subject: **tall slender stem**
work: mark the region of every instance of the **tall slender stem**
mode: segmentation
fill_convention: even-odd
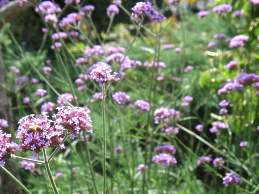
[[[18,185],[28,194],[32,194],[24,184],[20,181],[8,170],[4,167],[0,165],[0,168],[12,179],[13,179],[14,182],[18,184],[16,185]]]
[[[51,183],[52,188],[55,194],[59,194],[58,190],[52,175],[51,172],[50,166],[48,160],[47,156],[46,151],[47,150],[43,149],[43,154],[45,163],[45,167],[50,181]]]
[[[106,122],[105,107],[105,101],[106,91],[105,84],[102,84],[102,98],[103,96],[102,103],[102,114],[103,130],[103,179],[104,177],[103,182],[103,193],[105,194],[106,192],[106,148],[107,150],[106,143],[106,125],[105,120]]]

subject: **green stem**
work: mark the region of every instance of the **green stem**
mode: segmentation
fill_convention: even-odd
[[[32,194],[23,183],[16,178],[11,172],[4,167],[0,165],[0,168],[12,179],[13,179],[14,182],[18,184],[16,185],[18,185],[28,194]]]
[[[44,164],[44,161],[39,160],[35,160],[30,158],[21,157],[13,154],[12,153],[11,158],[15,159],[24,160],[37,163],[38,164]]]
[[[111,29],[114,19],[114,16],[111,16],[110,19],[108,27],[106,31],[106,33],[109,33]]]
[[[102,93],[103,97],[102,102],[102,114],[103,130],[103,179],[104,177],[103,182],[103,193],[105,194],[106,192],[106,151],[107,147],[106,142],[106,131],[105,116],[106,118],[105,111],[105,84],[103,84],[102,87]]]
[[[51,183],[52,188],[55,194],[59,194],[57,187],[54,181],[53,176],[52,176],[50,167],[47,156],[46,151],[47,150],[43,149],[43,154],[45,163],[45,167],[50,181]]]

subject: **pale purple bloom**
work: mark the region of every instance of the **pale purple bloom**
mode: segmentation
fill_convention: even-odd
[[[214,39],[221,40],[225,39],[225,35],[221,33],[220,34],[216,34],[214,35]]]
[[[192,72],[193,68],[193,66],[189,65],[185,67],[184,72],[189,73],[187,72]]]
[[[5,129],[9,127],[8,121],[5,119],[0,119],[0,130]]]
[[[251,4],[255,5],[259,5],[259,0],[250,0]]]
[[[117,81],[119,79],[117,74],[112,72],[112,70],[111,66],[106,63],[102,62],[97,62],[88,69],[88,74],[90,79],[99,83],[104,83],[112,81]]]
[[[147,1],[148,2],[137,2],[133,8],[132,9],[132,17],[134,21],[138,23],[142,21],[144,16],[147,16],[150,20],[152,22],[160,22],[164,20],[165,18],[164,16],[160,14],[157,10],[155,10],[151,3]]]
[[[174,48],[175,46],[172,44],[165,44],[161,47],[165,50],[169,50]]]
[[[16,75],[19,75],[20,73],[20,69],[19,68],[15,66],[11,66],[10,69],[10,71]]]
[[[114,149],[115,153],[117,153],[118,154],[123,152],[123,147],[121,146],[116,146]]]
[[[23,104],[28,105],[30,102],[30,97],[26,96],[23,98]]]
[[[207,16],[209,13],[208,11],[204,10],[200,10],[197,15],[202,18]]]
[[[168,123],[173,120],[179,120],[180,118],[180,112],[174,109],[164,108],[166,107],[162,107],[157,109],[156,109],[153,115],[155,124],[166,123]]]
[[[90,110],[86,107],[77,107],[65,106],[61,106],[63,107],[58,107],[57,110],[58,111],[56,115],[56,123],[58,126],[62,126],[70,131],[71,135],[72,139],[73,138],[81,132],[79,131],[84,131],[91,134],[92,132],[92,121],[90,115]]]
[[[218,135],[219,134],[221,129],[227,129],[228,127],[228,125],[223,122],[219,121],[215,121],[217,122],[213,122],[212,125],[212,126],[209,130],[210,132],[215,134]]]
[[[35,95],[39,97],[43,97],[46,96],[47,92],[45,89],[40,88],[36,90]]]
[[[239,145],[241,148],[244,148],[248,146],[248,141],[241,141]]]
[[[233,12],[233,16],[239,18],[237,17],[242,17],[244,14],[242,10],[237,10]]]
[[[86,5],[80,10],[83,12],[89,16],[90,16],[95,9],[96,8],[92,5]]]
[[[226,13],[233,11],[232,10],[232,6],[229,4],[222,4],[217,6],[216,5],[213,9],[213,13],[214,12],[220,15]]]
[[[25,151],[30,150],[35,152],[39,152],[43,147],[57,146],[58,144],[62,142],[64,129],[62,128],[53,128],[49,119],[47,115],[30,115],[23,117],[18,123],[17,139],[21,140],[20,141],[19,147],[23,150]]]
[[[167,135],[177,135],[179,133],[180,129],[177,127],[172,126],[168,127],[161,130]]]
[[[54,33],[51,35],[51,39],[54,41],[59,41],[67,38],[68,36],[66,32],[56,32],[58,33]]]
[[[197,161],[197,165],[199,166],[207,164],[209,164],[212,160],[211,156],[202,156],[200,157],[199,157]]]
[[[57,16],[55,15],[57,14],[46,14],[48,15],[44,16],[44,21],[47,23],[53,24],[55,26],[57,24],[58,20]]]
[[[50,75],[52,71],[52,68],[49,66],[44,66],[42,70],[43,70],[44,75]]]
[[[36,84],[40,82],[39,81],[38,79],[33,77],[32,79],[31,77],[31,82],[32,84]]]
[[[235,60],[231,60],[227,65],[226,63],[226,68],[230,70],[233,70],[234,69],[238,66],[238,62]]]
[[[166,167],[175,166],[177,163],[177,161],[175,157],[171,155],[164,153],[163,153],[153,156],[152,161],[153,162],[157,164],[164,166],[162,167]]]
[[[23,160],[22,162],[21,160],[21,164],[22,168],[23,168],[28,171],[34,171],[36,167],[36,163],[35,162]]]
[[[182,98],[182,101],[181,106],[186,107],[190,106],[191,102],[192,104],[193,98],[192,96],[186,96]]]
[[[219,94],[217,95],[221,95],[229,93],[233,91],[242,91],[244,87],[243,85],[239,83],[235,80],[236,81],[231,81],[223,85],[224,86],[220,88],[217,93]]]
[[[69,93],[66,93],[59,95],[57,101],[58,105],[64,105],[69,103],[73,103],[71,102],[75,101],[75,99],[73,95]]]
[[[44,102],[46,103],[42,104],[41,109],[41,113],[43,114],[47,114],[53,111],[54,111],[55,105],[53,102]]]
[[[248,42],[249,38],[247,35],[238,35],[234,37],[230,40],[229,45],[230,48],[235,48],[244,47],[247,42]]]
[[[117,5],[113,4],[112,4],[108,6],[106,12],[109,17],[112,17],[119,14],[119,9]]]
[[[211,49],[212,48],[213,48],[217,47],[217,43],[213,41],[210,41],[207,46],[207,47]]]
[[[84,14],[82,12],[80,13],[81,12],[77,13],[73,12],[74,13],[71,13],[64,17],[62,19],[59,23],[59,25],[62,29],[66,29],[71,27],[77,25],[80,20],[81,22],[82,17],[83,19]]]
[[[225,177],[223,179],[223,184],[226,186],[232,185],[239,184],[241,183],[241,179],[237,174],[233,172],[228,172],[230,173],[226,173]]]
[[[122,0],[113,0],[112,3],[118,6],[122,4]]]
[[[130,100],[130,96],[128,95],[124,92],[119,91],[119,92],[114,93],[112,96],[112,97],[114,101],[115,102],[120,105],[124,105],[128,103]]]
[[[64,1],[66,5],[75,4],[80,4],[80,1],[82,0],[66,0]]]
[[[149,68],[157,68],[157,69],[161,68],[165,68],[166,66],[166,64],[164,62],[160,61],[156,62],[158,61],[152,61],[150,62],[145,62],[143,65],[144,67]]]
[[[159,153],[163,153],[172,154],[172,155],[176,153],[176,149],[175,146],[168,144],[163,144],[161,145],[160,145],[156,147],[155,148],[155,152]]]
[[[106,97],[104,97],[102,92],[96,92],[98,93],[94,93],[91,99],[91,102],[101,101]]]
[[[140,172],[141,174],[145,173],[148,169],[148,167],[144,164],[139,164],[137,168],[137,172]]]
[[[150,109],[150,103],[144,100],[136,100],[134,104],[134,107],[144,112],[148,112]]]
[[[225,108],[229,107],[230,103],[230,102],[226,100],[223,100],[219,102],[219,107],[221,108]]]
[[[175,50],[176,53],[180,53],[182,49],[180,47],[176,47]]]
[[[223,158],[222,157],[218,157],[214,159],[213,162],[212,161],[214,167],[218,168],[222,168],[223,167],[225,162]]]
[[[259,82],[259,75],[258,75],[254,73],[243,73],[241,74],[236,78],[237,82],[243,85],[249,85],[254,83]]]
[[[61,9],[58,4],[56,4],[51,1],[43,1],[35,8],[36,12],[37,12],[43,15],[54,14],[61,12]]]
[[[62,47],[62,43],[60,42],[54,42],[51,46],[52,51],[53,50],[57,50],[61,48]]]
[[[16,144],[12,142],[11,136],[12,135],[4,132],[0,129],[0,166],[3,166],[8,158],[10,157],[10,154],[12,154],[17,150],[17,146]]]
[[[195,126],[196,131],[201,132],[202,132],[204,128],[203,124],[199,124]]]

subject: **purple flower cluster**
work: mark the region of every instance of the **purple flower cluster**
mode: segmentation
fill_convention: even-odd
[[[180,118],[180,112],[174,109],[164,108],[166,107],[162,107],[157,109],[156,109],[153,115],[155,124],[166,123],[168,123],[173,120],[179,120]]]
[[[97,62],[88,69],[88,74],[90,79],[99,83],[104,83],[113,81],[117,81],[119,78],[117,73],[113,73],[111,66],[106,63],[102,62]]]
[[[65,105],[69,103],[72,103],[75,99],[75,98],[72,94],[68,93],[64,93],[64,94],[59,95],[57,101],[58,105]]]
[[[75,4],[80,4],[80,1],[82,0],[66,0],[64,1],[66,5]]]
[[[226,63],[226,68],[230,70],[232,70],[236,68],[238,64],[239,63],[235,60],[231,60],[227,65]]]
[[[58,111],[56,115],[56,119],[55,123],[58,125],[62,126],[69,130],[71,132],[72,138],[79,134],[81,130],[82,131],[86,131],[87,133],[91,133],[92,131],[92,121],[90,117],[90,111],[88,108],[84,107],[75,107],[67,106],[63,106],[57,108]]]
[[[170,126],[169,127],[163,128],[162,131],[163,132],[167,135],[177,135],[179,133],[180,129],[178,127]]]
[[[237,10],[233,12],[233,16],[237,18],[239,18],[243,16],[244,14],[242,10]]]
[[[218,157],[214,159],[213,162],[212,161],[214,167],[217,168],[222,168],[224,166],[225,162],[223,158],[222,157]]]
[[[34,171],[36,167],[36,163],[34,162],[23,160],[21,163],[22,168],[23,168],[28,171]]]
[[[219,15],[223,15],[221,14],[227,13],[232,11],[232,6],[229,4],[223,4],[216,6],[213,8],[213,12],[217,13]]]
[[[198,158],[197,162],[197,166],[200,166],[211,163],[212,159],[211,156],[202,156]]]
[[[160,61],[152,61],[150,62],[146,62],[141,66],[148,68],[153,68],[158,69],[167,67],[166,66],[166,64],[164,62]]]
[[[227,129],[228,127],[228,125],[223,122],[219,121],[215,121],[217,122],[213,122],[212,125],[212,126],[209,130],[210,132],[214,134],[219,135],[221,129]]]
[[[259,0],[250,0],[251,4],[255,5],[259,5]]]
[[[200,10],[197,15],[201,18],[205,17],[210,13],[208,11],[204,10]]]
[[[143,21],[144,16],[147,16],[151,22],[160,22],[164,20],[166,18],[158,12],[152,5],[153,4],[147,1],[148,2],[137,2],[133,8],[132,9],[132,18],[135,22],[139,23]]]
[[[220,109],[219,112],[220,115],[226,115],[228,112],[228,108],[230,105],[230,103],[226,100],[222,100],[219,104]]]
[[[185,107],[189,107],[193,100],[193,97],[191,96],[186,96],[182,98],[182,101],[181,106]]]
[[[4,119],[0,119],[0,130],[4,129],[9,127],[8,121]]]
[[[3,132],[0,128],[0,165],[4,165],[6,161],[10,156],[10,154],[16,153],[15,152],[17,148],[17,145],[16,144],[12,142],[11,138],[11,134],[10,134]]]
[[[251,85],[257,82],[259,82],[259,75],[258,75],[254,73],[243,73],[241,74],[236,78],[237,82],[243,85]]]
[[[217,95],[221,95],[229,93],[233,91],[242,91],[244,87],[243,85],[239,83],[235,80],[233,81],[231,81],[223,85],[224,86],[220,88],[217,93],[219,94]]]
[[[137,168],[137,172],[140,172],[141,174],[145,173],[148,169],[148,167],[144,164],[139,164]]]
[[[229,45],[230,48],[235,48],[244,47],[247,42],[248,42],[249,38],[247,35],[238,35],[234,37],[230,40]]]
[[[117,5],[113,4],[112,4],[108,6],[106,12],[109,17],[114,17],[114,16],[119,14],[119,9]]]
[[[225,177],[223,179],[223,184],[226,186],[232,185],[239,184],[241,183],[241,179],[237,174],[233,172],[228,172],[230,173],[226,173]]]
[[[152,161],[153,162],[156,164],[162,165],[164,167],[168,167],[175,166],[177,163],[177,161],[175,157],[169,154],[165,153],[163,153],[153,156]]]
[[[94,6],[89,4],[90,5],[84,5],[86,6],[82,7],[81,12],[85,13],[87,16],[91,16],[92,12],[96,9],[95,8]]]
[[[41,109],[41,114],[47,114],[53,111],[54,111],[55,107],[55,104],[52,102],[46,102],[42,104]]]
[[[199,124],[195,126],[195,130],[199,132],[201,132],[205,129],[204,128],[203,124]]]
[[[172,154],[172,155],[176,153],[176,149],[175,146],[168,144],[163,144],[161,145],[160,145],[156,147],[155,148],[155,152],[159,153],[163,153]]]
[[[143,112],[148,112],[150,109],[150,103],[144,100],[136,100],[134,103],[134,107],[142,111]]]
[[[55,132],[57,131],[52,127],[51,122],[48,117],[47,115],[29,115],[24,117],[17,123],[19,124],[16,138],[19,139],[21,143],[19,146],[21,149],[25,151],[30,150],[35,152],[39,152],[41,148],[46,147],[52,146],[56,146],[60,141],[60,140],[57,142],[53,140],[59,139],[63,136],[63,132],[62,130],[61,134]]]
[[[124,92],[119,91],[119,92],[114,93],[112,96],[114,102],[120,105],[123,105],[127,104],[130,100],[130,96],[128,95]]]
[[[70,29],[72,27],[77,25],[78,23],[79,22],[80,22],[84,15],[84,13],[82,12],[78,12],[80,13],[72,12],[74,13],[69,13],[67,16],[63,17],[61,21],[59,23],[60,28],[65,29]]]
[[[47,93],[48,92],[44,89],[40,88],[36,90],[35,95],[39,97],[44,97]]]
[[[91,102],[101,101],[106,98],[104,97],[102,92],[97,92],[95,93],[94,93],[91,99]]]
[[[239,145],[241,148],[244,148],[248,146],[248,141],[241,141]]]

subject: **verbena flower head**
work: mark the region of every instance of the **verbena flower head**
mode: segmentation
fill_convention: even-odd
[[[137,168],[137,172],[140,172],[141,174],[145,173],[148,169],[148,167],[144,164],[139,164]]]
[[[91,99],[91,102],[103,101],[102,100],[106,98],[104,97],[102,92],[97,92],[95,93],[94,93]]]
[[[166,123],[168,123],[173,120],[179,120],[180,118],[180,112],[174,109],[164,108],[166,107],[162,107],[157,109],[156,109],[153,115],[155,124]]]
[[[231,60],[227,65],[226,63],[226,68],[230,70],[233,70],[234,69],[238,66],[238,62],[235,60]]]
[[[57,101],[58,105],[65,105],[71,103],[75,101],[75,99],[73,95],[69,93],[66,93],[59,95]]]
[[[82,0],[66,0],[64,1],[66,5],[75,4],[80,4],[80,1]]]
[[[161,145],[160,145],[156,147],[155,148],[155,152],[159,153],[163,153],[172,154],[172,155],[176,153],[176,149],[175,146],[168,144],[163,144]]]
[[[35,95],[39,97],[44,97],[47,93],[48,92],[44,89],[41,88],[37,89]]]
[[[219,5],[213,8],[213,12],[217,13],[217,14],[221,15],[225,13],[227,13],[232,11],[232,6],[229,4],[223,4]]]
[[[50,75],[52,72],[52,68],[49,66],[44,66],[42,70],[43,70],[44,75]]]
[[[89,16],[91,16],[92,13],[95,9],[96,8],[92,5],[84,5],[86,6],[82,7],[81,11],[88,15]]]
[[[219,94],[217,95],[221,95],[229,93],[233,91],[243,91],[244,87],[243,85],[239,83],[235,80],[236,81],[231,81],[223,85],[224,86],[220,88],[217,93]]]
[[[67,38],[68,36],[69,35],[65,32],[56,32],[58,33],[54,33],[51,35],[51,39],[54,41],[59,41]]]
[[[213,162],[212,161],[214,167],[217,168],[222,168],[223,167],[225,162],[223,158],[222,157],[218,157],[214,159]]]
[[[227,129],[228,127],[228,125],[223,122],[219,121],[215,121],[217,122],[213,122],[212,125],[212,126],[209,130],[210,132],[215,134],[218,135],[219,135],[219,134],[222,128],[223,129]]]
[[[247,42],[248,42],[249,38],[247,35],[238,35],[234,37],[230,40],[229,45],[230,48],[235,48],[244,47]]]
[[[164,62],[160,61],[153,61],[149,62],[145,62],[143,65],[144,67],[149,68],[157,68],[155,69],[165,68],[166,66],[166,64]]]
[[[0,130],[4,129],[9,127],[8,121],[5,119],[0,119]]]
[[[225,34],[221,33],[217,34],[215,34],[214,37],[214,39],[221,40],[225,39]]]
[[[239,145],[241,148],[244,148],[248,146],[248,141],[241,141]]]
[[[71,137],[73,138],[81,132],[79,131],[84,131],[90,134],[92,131],[92,121],[90,115],[90,111],[88,108],[84,107],[75,107],[67,106],[63,106],[57,108],[58,111],[55,117],[56,117],[56,121],[55,123],[64,127],[69,130],[70,134],[71,132]]]
[[[239,18],[243,16],[244,14],[242,10],[237,10],[233,12],[233,16],[237,18]]]
[[[12,142],[11,138],[11,134],[10,134],[3,132],[0,128],[0,164],[1,166],[5,164],[6,160],[10,157],[11,154],[15,153],[16,149],[17,149],[17,145],[16,144]]]
[[[27,105],[30,104],[30,100],[31,102],[30,97],[26,96],[25,96],[23,99],[23,104]]]
[[[112,4],[108,6],[106,12],[109,17],[112,17],[119,14],[119,9],[117,5],[113,4]]]
[[[54,14],[61,12],[61,9],[58,4],[56,4],[51,1],[43,1],[35,8],[36,12],[37,12],[43,15]]]
[[[153,162],[156,164],[162,165],[164,167],[168,167],[175,166],[177,163],[177,161],[175,157],[169,154],[163,153],[153,156],[152,161]]]
[[[259,0],[250,0],[251,4],[255,5],[259,5]]]
[[[228,172],[230,173],[226,173],[225,177],[223,179],[223,184],[226,186],[232,185],[236,185],[241,183],[241,179],[237,174],[233,172]]]
[[[225,108],[229,107],[230,103],[230,102],[226,100],[223,100],[219,102],[219,107],[221,108]]]
[[[197,165],[199,166],[203,165],[208,164],[212,161],[212,158],[209,156],[203,156],[199,157],[197,161]]]
[[[88,70],[88,74],[90,79],[99,83],[104,83],[112,81],[117,81],[119,79],[117,74],[115,73],[113,73],[111,66],[106,63],[102,62],[99,62],[91,66]]]
[[[186,107],[190,106],[191,102],[192,104],[193,98],[192,96],[186,96],[182,98],[182,103],[180,104],[184,107]]]
[[[47,114],[53,111],[54,111],[55,107],[55,104],[52,102],[46,102],[42,104],[41,109],[41,113],[43,114]]]
[[[128,95],[124,92],[119,91],[119,92],[114,93],[112,96],[114,102],[120,105],[123,105],[127,104],[130,100],[130,96]]]
[[[199,11],[197,15],[201,18],[206,17],[209,13],[209,12],[205,10],[200,10],[202,11]]]
[[[148,112],[150,109],[150,103],[144,100],[136,100],[134,104],[134,107],[144,112]]]
[[[204,128],[203,124],[199,124],[195,126],[196,131],[201,132],[202,132]]]
[[[259,75],[258,75],[254,73],[243,73],[241,74],[236,78],[237,82],[243,85],[250,85],[254,83],[259,82]]]
[[[151,22],[160,22],[164,20],[166,18],[161,14],[153,7],[151,2],[147,1],[148,2],[137,2],[133,8],[132,9],[132,18],[135,22],[139,23],[143,21],[144,16],[147,16]]]
[[[19,124],[16,138],[20,140],[20,142],[19,146],[22,150],[26,151],[30,150],[35,152],[39,152],[42,148],[46,147],[55,146],[62,141],[63,133],[63,129],[61,132],[57,133],[55,129],[52,127],[51,122],[48,117],[47,115],[29,115],[24,117],[17,123]]]
[[[161,130],[167,135],[177,135],[179,133],[180,129],[177,127],[172,126],[168,127]]]
[[[74,12],[72,13],[71,13],[64,17],[62,19],[59,23],[60,28],[64,29],[68,29],[72,27],[77,25],[80,20],[81,22],[81,20],[83,17],[85,15],[80,12],[78,13]]]
[[[35,162],[23,160],[22,162],[21,160],[21,164],[22,168],[23,168],[28,171],[32,171],[31,172],[35,170],[36,166],[36,163]]]

